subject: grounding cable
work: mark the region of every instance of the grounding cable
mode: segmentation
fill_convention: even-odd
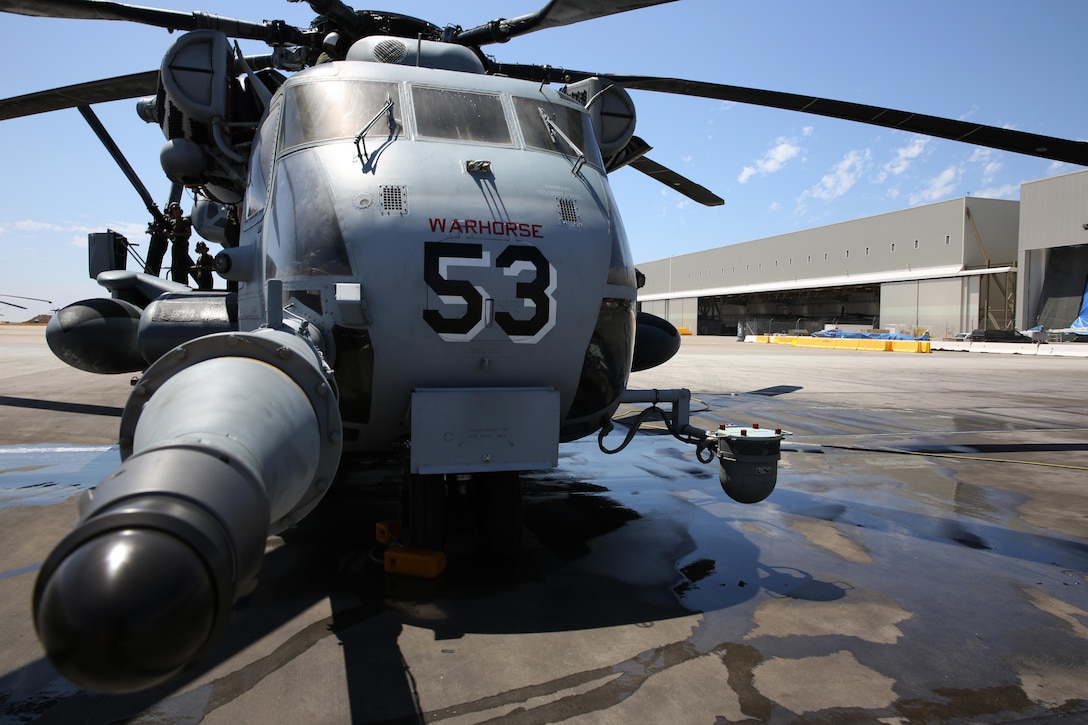
[[[958,454],[876,448],[856,446],[846,446],[823,444],[812,444],[822,448],[852,451],[880,453],[954,459],[998,463],[1007,463],[1038,466],[1058,468],[1072,470],[1088,471],[1088,467],[1065,464],[984,457]]]

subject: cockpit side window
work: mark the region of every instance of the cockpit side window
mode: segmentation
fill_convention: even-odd
[[[285,93],[283,148],[288,149],[298,145],[334,139],[355,138],[366,128],[365,138],[395,138],[403,134],[402,107],[399,88],[395,83],[364,81],[347,81],[335,79],[302,83],[288,88]]]
[[[266,224],[265,243],[268,257],[274,262],[278,275],[283,278],[310,276],[346,276],[352,273],[345,239],[335,207],[336,195],[324,166],[320,149],[308,149],[279,158],[277,165],[270,224]]]
[[[275,144],[282,104],[277,103],[270,110],[267,117],[261,126],[258,137],[250,156],[249,182],[247,186],[245,204],[245,219],[250,218],[262,210],[266,205],[275,149]]]
[[[553,133],[541,116],[542,111],[586,156],[587,161],[598,168],[604,168],[598,146],[591,129],[591,122],[586,112],[561,104],[553,103],[544,98],[513,97],[513,104],[526,147],[566,154],[572,153],[572,149],[564,140]]]
[[[507,145],[512,144],[512,137],[499,95],[493,94],[415,86],[412,91],[414,111],[418,133],[421,137]]]

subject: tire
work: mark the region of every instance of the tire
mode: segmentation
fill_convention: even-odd
[[[409,474],[405,483],[402,509],[402,536],[404,545],[410,547],[438,550],[443,549],[445,536],[445,510],[446,496],[444,475],[433,475]]]
[[[487,555],[498,560],[507,561],[516,558],[520,549],[523,530],[523,518],[520,479],[518,472],[496,472],[479,475],[477,479],[477,512],[481,546]]]

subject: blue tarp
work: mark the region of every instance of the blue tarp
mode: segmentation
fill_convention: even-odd
[[[876,333],[854,332],[838,330],[825,330],[812,333],[813,337],[844,339],[867,339],[890,340],[930,340],[928,333],[918,337],[914,337],[909,335],[898,333]]]
[[[1070,328],[1079,329],[1088,328],[1088,284],[1086,284],[1085,292],[1082,301],[1081,309],[1077,318],[1070,326]]]

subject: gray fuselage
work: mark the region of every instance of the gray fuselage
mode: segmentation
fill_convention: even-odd
[[[321,345],[339,383],[346,450],[383,451],[409,436],[411,392],[421,388],[553,388],[560,394],[560,439],[574,439],[597,430],[614,410],[630,371],[634,335],[635,277],[627,242],[586,109],[564,94],[536,83],[479,74],[356,61],[321,64],[293,76],[279,89],[258,134],[242,216],[241,246],[256,245],[257,270],[239,294],[240,328],[253,330],[266,320],[266,280],[282,280],[284,308],[320,331]]]

